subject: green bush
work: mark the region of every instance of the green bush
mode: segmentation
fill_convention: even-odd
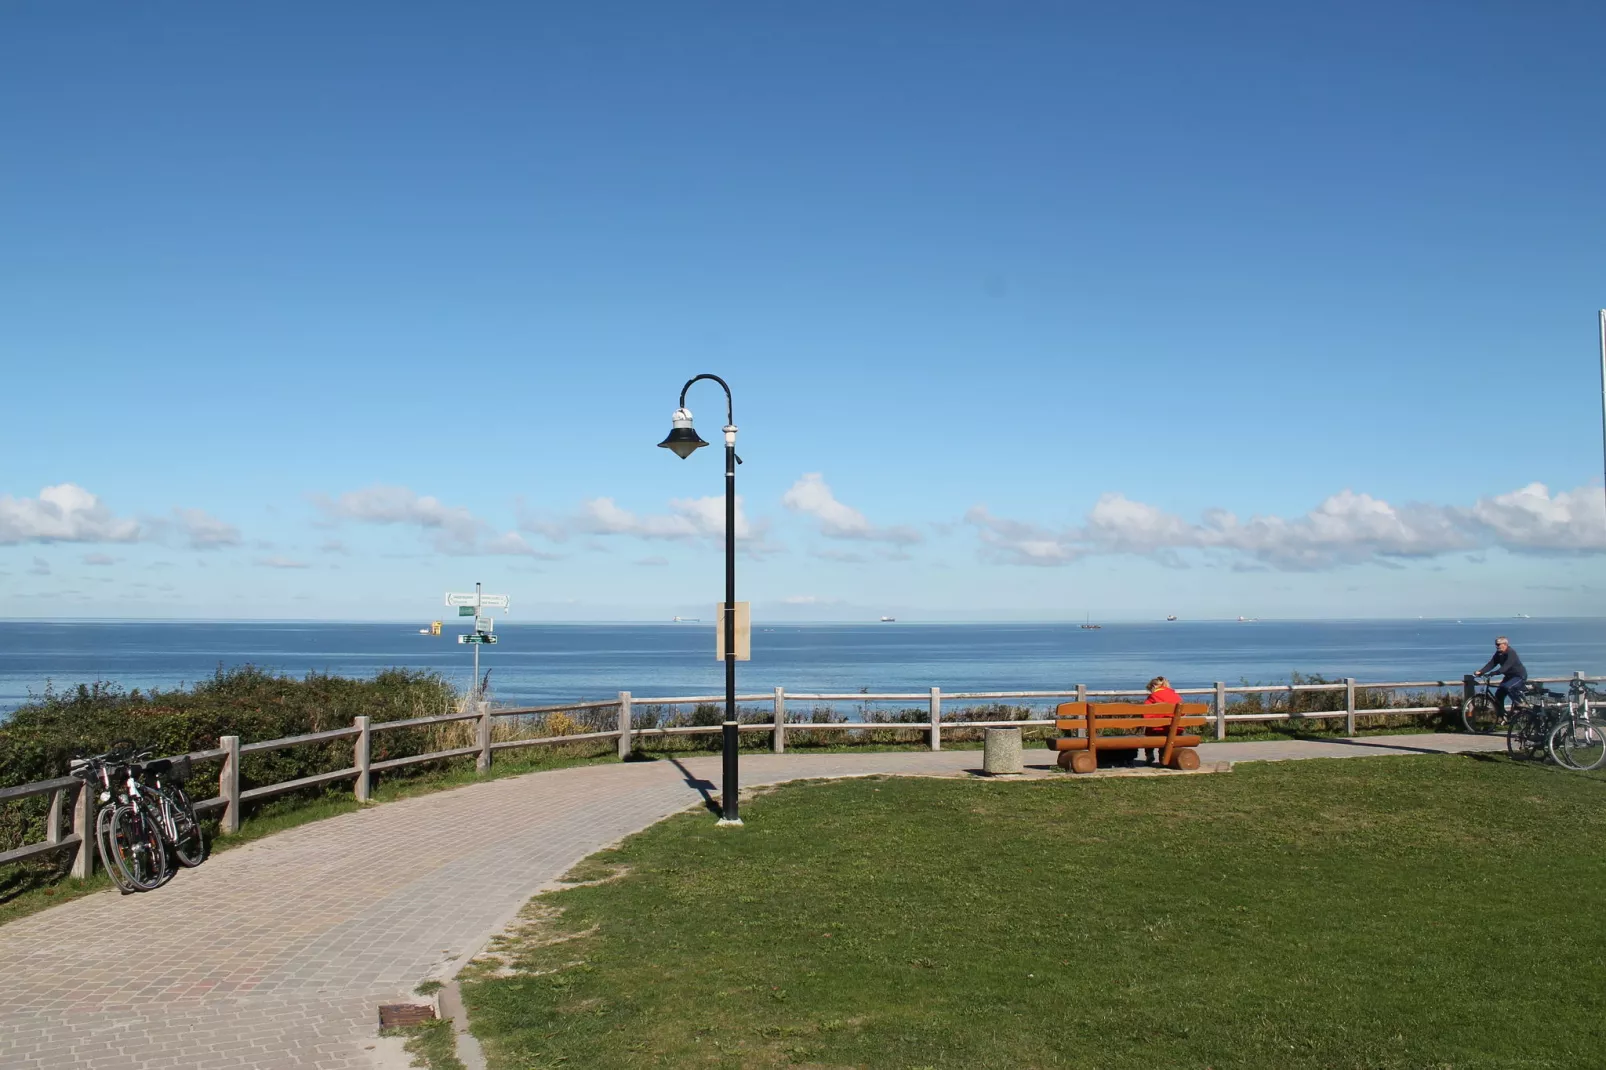
[[[0,728],[0,785],[10,786],[65,776],[72,756],[104,752],[115,740],[128,739],[163,756],[217,748],[221,735],[238,735],[244,743],[347,727],[361,713],[378,722],[438,714],[457,708],[455,690],[437,674],[392,668],[364,681],[316,673],[297,680],[247,666],[217,671],[211,679],[174,691],[128,691],[103,681],[60,692],[50,690],[19,708]],[[351,766],[353,758],[352,739],[342,739],[244,756],[241,765],[241,788],[286,781]],[[0,803],[0,851],[43,840],[48,795]],[[404,729],[373,735],[373,761],[428,751],[428,727]],[[206,780],[219,768],[216,761],[198,764],[193,795],[198,801],[215,793]],[[421,767],[407,767],[397,775],[422,771]]]

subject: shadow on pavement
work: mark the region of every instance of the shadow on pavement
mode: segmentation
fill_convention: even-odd
[[[668,759],[683,775],[686,784],[696,790],[702,795],[705,808],[718,817],[722,815],[723,811],[719,801],[714,794],[716,786],[713,782],[696,777],[677,757]]]

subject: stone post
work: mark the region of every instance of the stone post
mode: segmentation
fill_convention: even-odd
[[[774,691],[772,742],[772,751],[777,754],[784,753],[785,747],[785,703],[784,688],[776,687]]]
[[[1356,731],[1356,688],[1354,678],[1345,678],[1346,734],[1350,736],[1354,735]]]
[[[1217,681],[1214,686],[1215,723],[1217,740],[1224,740],[1227,735],[1226,708],[1227,708],[1226,687],[1225,682]]]
[[[987,727],[985,731],[983,773],[991,775],[1019,774],[1024,772],[1021,731],[1018,727]]]
[[[941,751],[941,693],[939,687],[931,687],[930,692],[930,716],[929,741],[930,751]]]

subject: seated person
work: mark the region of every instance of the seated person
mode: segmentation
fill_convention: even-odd
[[[1167,678],[1163,676],[1156,676],[1147,685],[1148,694],[1144,704],[1180,704],[1184,700],[1171,686]],[[1145,735],[1154,736],[1166,736],[1168,728],[1164,726],[1150,726],[1145,729]],[[1147,749],[1148,761],[1152,764],[1157,764],[1161,751],[1157,748]],[[1146,719],[1157,720],[1163,719],[1168,726],[1171,714],[1145,714]]]

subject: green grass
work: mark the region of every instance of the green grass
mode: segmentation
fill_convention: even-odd
[[[518,931],[464,971],[464,999],[493,1067],[1104,1067],[1399,1068],[1598,1067],[1606,1061],[1606,778],[1494,757],[1430,756],[1247,764],[1224,776],[1011,782],[876,778],[783,786],[746,804],[744,829],[717,829],[703,812],[675,817],[586,862],[571,878],[598,881],[533,900]]]
[[[449,1020],[437,1019],[389,1031],[389,1035],[401,1035],[407,1038],[403,1048],[411,1057],[411,1065],[429,1070],[466,1070],[465,1065],[457,1058],[452,1024]]]

